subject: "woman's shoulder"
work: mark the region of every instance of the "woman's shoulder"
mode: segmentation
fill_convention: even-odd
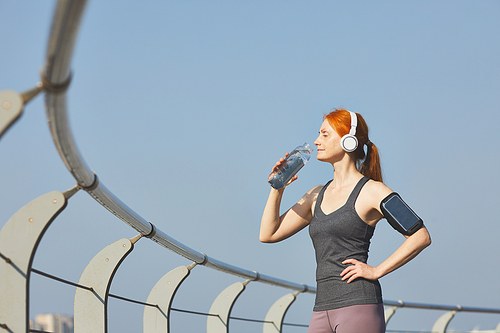
[[[394,191],[382,182],[370,179],[365,185],[364,188],[365,193],[370,197],[375,199],[375,200],[379,202],[383,199],[388,195]]]
[[[324,186],[325,185],[319,185],[312,188],[304,194],[299,202],[300,203],[305,204],[303,203],[307,203],[312,206],[315,203],[318,196]]]
[[[317,197],[321,191],[324,187],[326,185],[319,185],[315,186],[305,193],[304,197],[306,197],[315,201]]]
[[[332,179],[325,184],[321,185],[319,185],[315,186],[308,191],[307,193],[316,193],[316,195],[318,194],[334,180]]]
[[[380,204],[384,198],[393,192],[388,186],[381,182],[370,179],[365,185],[359,195],[357,202],[359,209],[358,213],[364,221],[370,225],[375,226],[379,220],[383,217],[383,215],[380,209]]]
[[[316,202],[321,191],[325,186],[326,185],[319,185],[312,188],[302,197],[298,203],[302,206],[307,207],[307,208],[311,213],[311,218],[314,214],[315,206],[316,206]]]
[[[318,193],[327,185],[319,185],[315,186],[308,191],[308,193]]]

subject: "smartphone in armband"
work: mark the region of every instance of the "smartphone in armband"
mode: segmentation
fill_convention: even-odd
[[[421,218],[415,214],[413,210],[405,203],[397,193],[393,192],[383,199],[380,205],[381,210],[387,220],[394,229],[403,234],[408,236],[414,233],[423,226],[423,222]]]

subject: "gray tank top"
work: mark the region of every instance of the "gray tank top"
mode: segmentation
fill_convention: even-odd
[[[347,266],[342,264],[344,260],[352,258],[367,263],[370,241],[375,228],[365,223],[359,216],[355,210],[355,202],[362,188],[370,178],[364,177],[357,183],[345,204],[334,212],[325,215],[321,208],[321,203],[326,189],[331,181],[326,184],[318,195],[315,207],[314,215],[309,226],[309,232],[315,249],[317,265],[316,277],[317,283],[317,290],[314,311],[324,311],[353,305],[382,303],[381,288],[379,282],[359,278],[348,284],[346,280],[342,282],[340,274]]]

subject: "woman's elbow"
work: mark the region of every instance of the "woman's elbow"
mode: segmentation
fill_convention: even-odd
[[[431,245],[432,241],[430,236],[428,233],[426,240],[425,247],[427,247]]]
[[[275,243],[280,241],[281,240],[276,234],[272,234],[263,233],[259,234],[259,238],[260,242],[265,243]]]
[[[272,238],[263,236],[262,235],[260,236],[259,237],[260,242],[265,243],[273,243],[275,242]]]
[[[418,230],[413,234],[410,236],[406,236],[407,239],[411,239],[414,244],[414,245],[419,252],[426,248],[427,247],[431,244],[431,240],[430,235],[425,226]]]
[[[266,233],[262,232],[262,231],[261,229],[259,236],[259,241],[263,243],[268,243],[270,242],[270,238],[268,234],[267,236]]]
[[[430,235],[428,231],[424,226],[422,229],[422,241],[421,239],[422,244],[422,248],[425,248],[431,245],[432,241]]]
[[[262,243],[269,243],[269,240],[266,238],[262,236],[259,236],[259,241]]]

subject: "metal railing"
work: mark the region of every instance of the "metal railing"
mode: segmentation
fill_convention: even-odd
[[[264,326],[264,332],[281,332],[285,312],[299,293],[316,293],[316,287],[280,279],[228,264],[193,249],[177,241],[135,212],[112,193],[85,162],[76,145],[69,125],[66,104],[66,91],[71,81],[71,62],[73,50],[80,23],[87,0],[59,0],[55,11],[48,43],[45,65],[41,73],[41,84],[21,94],[11,91],[0,91],[0,137],[19,118],[25,104],[40,92],[45,92],[46,115],[53,140],[63,162],[78,184],[64,193],[54,191],[32,201],[10,219],[0,233],[0,256],[8,267],[0,271],[0,297],[4,300],[0,306],[0,328],[8,332],[28,331],[29,305],[29,277],[31,272],[77,286],[75,297],[75,321],[79,332],[107,332],[106,307],[108,297],[126,298],[109,294],[109,285],[118,266],[130,252],[139,238],[146,237],[194,263],[188,266],[181,266],[167,273],[157,284],[146,302],[128,300],[144,305],[144,332],[168,331],[169,312],[183,310],[171,308],[171,302],[177,289],[195,265],[203,265],[221,272],[246,279],[230,286],[220,294],[207,315],[207,332],[227,332],[228,319],[254,321],[254,319],[229,317],[233,303],[249,281],[255,281],[296,291],[278,300],[269,310],[265,320],[260,321]],[[38,243],[50,224],[66,206],[70,197],[80,190],[84,190],[110,212],[137,231],[139,235],[132,239],[122,239],[103,249],[88,265],[78,283],[66,281],[32,268],[31,264]],[[500,314],[500,309],[492,309],[411,303],[398,301],[385,301],[387,322],[399,307],[448,311],[434,325],[432,332],[445,332],[449,322],[457,312],[475,312]],[[43,224],[35,226],[34,220],[42,220]],[[110,264],[104,267],[101,258]],[[500,324],[496,331],[500,333]],[[159,325],[158,318],[163,322]],[[307,326],[299,324],[288,325]]]

